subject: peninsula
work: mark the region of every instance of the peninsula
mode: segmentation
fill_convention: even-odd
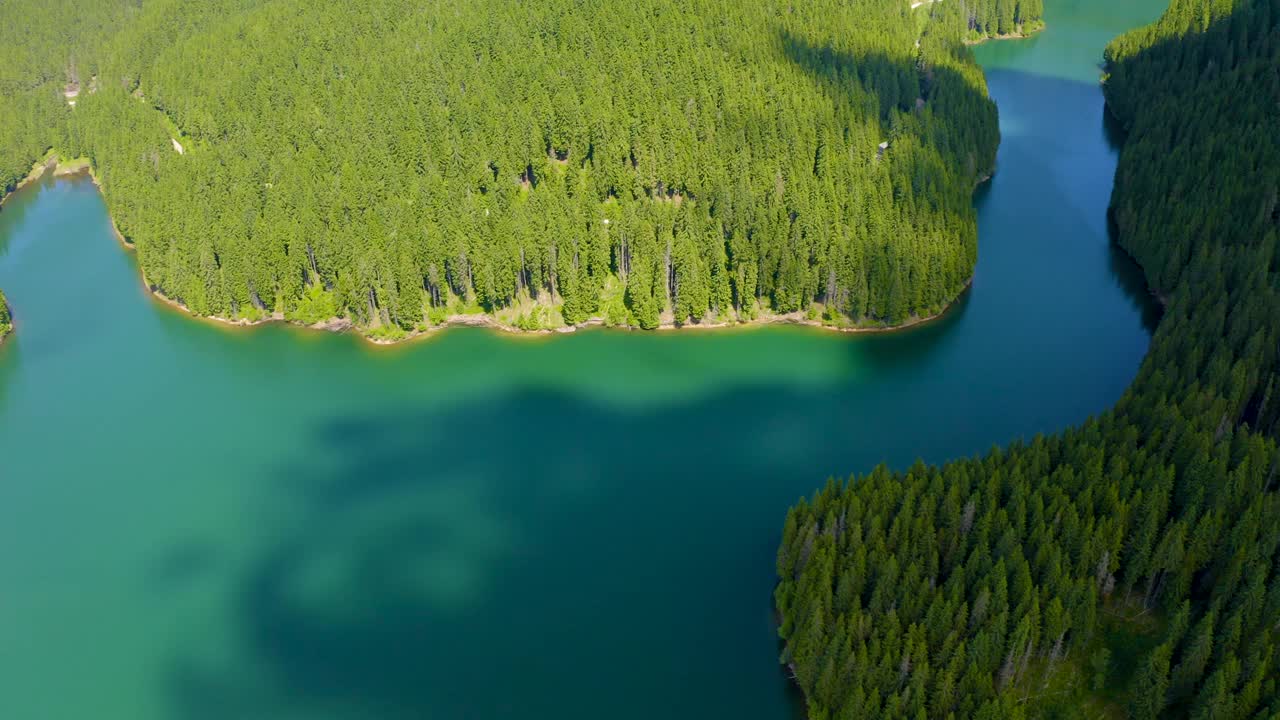
[[[632,7],[554,2],[522,6],[479,0],[463,15],[381,0],[376,10],[310,3],[296,18],[255,3],[150,4],[129,18],[96,8],[86,52],[67,65],[38,107],[60,131],[47,142],[62,156],[88,158],[120,235],[134,249],[149,290],[193,314],[239,324],[277,321],[357,331],[377,341],[397,341],[452,324],[484,324],[512,331],[566,331],[592,324],[644,329],[796,322],[852,331],[898,328],[939,316],[969,285],[978,253],[972,189],[992,172],[1000,132],[983,76],[963,43],[973,35],[1038,21],[1038,0],[994,4],[978,11],[943,1],[914,9],[904,0],[878,0],[853,12],[836,0],[803,5],[757,0],[725,16],[713,1],[650,0]],[[259,80],[287,64],[294,70],[266,85]],[[315,37],[328,37],[323,55],[306,51]],[[374,66],[361,60],[372,52],[385,59]],[[153,47],[137,38],[167,38]]]

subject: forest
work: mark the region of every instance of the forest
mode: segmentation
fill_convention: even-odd
[[[1268,720],[1280,717],[1280,460],[1280,372],[1280,138],[1275,117],[1280,101],[1280,3],[1275,0],[1175,0],[1158,22],[1115,39],[1105,53],[1107,106],[1126,131],[1111,205],[1120,245],[1139,262],[1166,310],[1138,377],[1113,410],[1061,435],[1019,442],[983,457],[835,481],[795,506],[787,518],[777,559],[781,654],[808,702],[809,718],[933,718],[1106,717]]]
[[[1043,17],[1043,0],[977,0],[963,4],[968,30],[967,41],[973,43],[993,38],[1028,36],[1042,29],[1045,25]]]
[[[964,41],[1030,22],[1040,0],[981,4],[973,11],[951,2],[911,9],[905,0],[822,0],[810,3],[647,0],[631,4],[473,0],[463,11],[402,0],[377,0],[357,6],[301,0],[132,1],[10,3],[25,22],[6,24],[1,64],[0,180],[10,188],[50,146],[64,158],[89,158],[118,228],[134,246],[149,285],[198,314],[252,320],[275,316],[308,324],[342,315],[374,335],[393,338],[465,313],[494,313],[524,328],[579,324],[591,318],[626,326],[744,321],[787,313],[835,325],[895,325],[939,313],[967,287],[977,257],[972,189],[992,171],[998,138],[996,110]]]
[[[10,191],[31,172],[33,165],[64,136],[70,114],[63,93],[68,84],[78,79],[78,58],[89,56],[91,47],[97,47],[121,18],[119,12],[126,4],[122,2],[87,3],[82,0],[17,0],[0,6],[4,22],[0,22],[0,198]]]

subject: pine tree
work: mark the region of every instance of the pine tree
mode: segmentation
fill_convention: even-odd
[[[1170,704],[1181,705],[1191,697],[1200,681],[1212,655],[1213,637],[1213,629],[1215,613],[1211,610],[1199,622],[1193,631],[1189,641],[1172,673],[1169,691]]]
[[[1137,673],[1130,687],[1129,717],[1135,720],[1157,720],[1165,704],[1169,679],[1170,647],[1167,643],[1159,646],[1151,654],[1147,662]]]

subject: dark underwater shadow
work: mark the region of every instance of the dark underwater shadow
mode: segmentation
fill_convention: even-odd
[[[961,293],[940,316],[916,325],[890,332],[862,335],[852,340],[856,345],[851,349],[869,368],[878,373],[898,373],[907,374],[930,363],[935,355],[954,334],[963,326],[975,289],[971,287]]]
[[[794,488],[817,485],[814,464],[843,465],[851,453],[837,439],[855,423],[831,421],[853,398],[844,392],[784,393],[768,388],[749,388],[654,412],[620,412],[550,391],[529,389],[447,410],[335,419],[316,430],[324,457],[302,458],[281,469],[276,488],[302,520],[254,561],[239,583],[234,609],[248,661],[223,668],[195,655],[176,658],[171,674],[176,717],[491,718],[501,717],[624,718],[719,716],[776,718],[790,703],[771,640],[772,557]],[[773,707],[760,707],[758,693],[741,693],[742,684],[771,683]],[[317,574],[329,579],[319,590],[312,583]]]

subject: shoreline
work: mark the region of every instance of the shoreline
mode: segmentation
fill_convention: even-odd
[[[10,190],[0,194],[0,207],[11,197],[19,191],[41,179],[52,163],[56,164],[56,157],[50,157],[46,151],[46,156],[41,160],[37,160],[33,165],[31,171]]]
[[[515,338],[531,338],[574,334],[578,332],[597,329],[616,332],[665,334],[690,331],[705,332],[732,330],[744,331],[772,326],[795,326],[842,334],[879,334],[899,332],[921,327],[945,317],[972,288],[973,278],[969,278],[960,293],[941,310],[930,315],[913,317],[900,324],[888,326],[838,327],[807,318],[802,311],[765,317],[743,322],[735,321],[678,325],[667,320],[651,330],[630,326],[608,326],[602,317],[593,317],[576,324],[553,328],[525,330],[501,321],[489,314],[457,314],[449,316],[440,324],[426,328],[409,331],[402,337],[392,339],[374,337],[347,318],[332,318],[312,324],[305,324],[287,319],[278,313],[258,320],[232,319],[219,316],[194,314],[188,307],[153,287],[139,267],[139,275],[144,291],[163,306],[188,318],[208,322],[227,330],[250,329],[278,325],[303,331],[350,335],[369,345],[386,348],[410,345],[432,339],[448,331],[463,328],[479,328]],[[117,239],[126,250],[135,250],[116,230]]]
[[[312,324],[305,324],[288,319],[278,312],[256,320],[196,314],[183,303],[167,295],[148,280],[144,270],[137,265],[138,277],[146,293],[162,305],[189,318],[209,322],[226,329],[247,329],[270,325],[283,325],[302,330],[354,335],[364,342],[374,346],[385,347],[406,345],[432,338],[445,331],[456,328],[482,328],[514,337],[530,337],[569,334],[588,329],[605,328],[618,331],[666,333],[678,331],[705,331],[755,328],[785,325],[807,327],[840,334],[876,334],[897,332],[919,327],[943,318],[973,288],[974,274],[970,275],[959,292],[938,311],[928,315],[911,317],[899,324],[883,326],[834,326],[808,317],[804,310],[783,314],[770,314],[747,321],[726,321],[678,324],[666,319],[656,328],[648,331],[634,326],[606,326],[604,318],[595,316],[573,325],[527,330],[506,323],[487,313],[450,315],[439,325],[411,330],[396,338],[371,337],[368,328],[359,327],[348,318],[335,317]],[[38,165],[19,188],[39,179],[49,167],[55,167],[55,178],[85,174],[105,198],[105,192],[89,162],[81,159],[66,165],[57,162],[57,155],[52,155]],[[120,247],[136,256],[136,246],[124,236],[108,211],[112,232]],[[989,174],[979,179],[975,188],[990,179]]]
[[[15,334],[17,325],[16,320],[13,315],[12,310],[7,304],[6,300],[0,295],[0,309],[6,313],[8,318],[8,323],[0,323],[0,348],[4,345],[7,339],[11,336]]]
[[[0,207],[4,204],[10,197],[26,187],[35,183],[42,179],[46,173],[52,173],[53,177],[67,177],[86,172],[92,175],[91,163],[85,158],[78,158],[65,162],[50,148],[45,153],[43,157],[33,163],[31,171],[10,190],[0,195]]]
[[[964,45],[971,47],[979,46],[988,42],[1012,40],[1023,40],[1031,38],[1045,31],[1048,27],[1047,23],[1042,23],[1040,27],[1030,32],[1019,32],[1007,34],[1002,34],[990,35],[978,40],[963,40]]]
[[[16,332],[17,323],[12,310],[7,301],[7,297],[0,290],[0,346],[3,346],[7,338]]]

